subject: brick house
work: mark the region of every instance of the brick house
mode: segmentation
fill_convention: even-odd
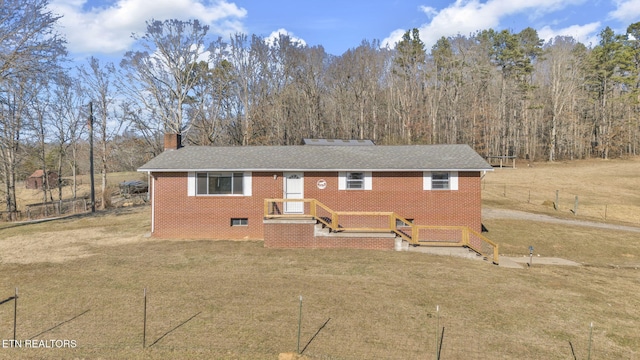
[[[165,151],[138,169],[149,174],[152,212],[151,236],[164,238],[231,239],[265,239],[265,246],[282,247],[345,247],[345,242],[357,243],[353,240],[330,239],[335,245],[317,243],[313,245],[281,241],[315,236],[309,223],[331,225],[331,217],[341,216],[332,230],[373,228],[377,231],[391,223],[386,214],[392,212],[398,227],[391,230],[401,235],[400,227],[414,224],[443,227],[452,226],[468,228],[475,232],[481,232],[481,175],[493,168],[468,145],[348,146],[341,145],[313,146],[309,145],[287,146],[206,147],[194,146],[180,147],[180,138],[165,136]],[[346,247],[380,247],[367,242],[373,237],[364,235],[365,243]],[[364,219],[378,216],[373,225]],[[385,247],[393,246],[393,241],[385,240]],[[323,215],[315,212],[330,211]],[[286,225],[277,221],[287,220]],[[306,199],[298,202],[290,199]]]

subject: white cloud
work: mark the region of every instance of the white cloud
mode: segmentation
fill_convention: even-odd
[[[468,35],[478,31],[492,28],[496,29],[500,24],[500,20],[512,15],[525,14],[532,18],[538,18],[544,14],[559,10],[570,5],[583,3],[587,0],[534,0],[524,1],[502,0],[490,0],[483,2],[479,0],[457,0],[452,4],[439,11],[431,7],[424,6],[420,7],[421,11],[426,14],[431,21],[419,27],[421,39],[429,49],[442,36]],[[394,31],[381,42],[383,46],[394,47],[396,43],[400,41],[405,30],[399,29]]]
[[[436,9],[432,7],[428,6],[419,6],[420,10],[426,14],[429,18],[431,18],[437,15],[438,13]]]
[[[291,41],[291,42],[296,43],[302,46],[307,46],[306,42],[302,39],[294,36],[292,32],[290,32],[285,29],[282,28],[272,32],[269,36],[264,39],[266,43],[272,46],[276,44],[278,39],[280,35],[284,35],[288,36]]]
[[[122,52],[129,49],[133,42],[131,38],[132,33],[142,34],[146,29],[145,22],[151,19],[161,20],[172,19],[184,20],[197,19],[209,26],[212,34],[226,35],[237,32],[245,32],[242,20],[247,14],[246,10],[224,0],[211,1],[203,0],[120,0],[87,10],[82,8],[87,4],[87,0],[52,0],[49,7],[53,13],[64,16],[59,22],[62,33],[66,36],[68,43],[68,48],[72,53],[111,54]]]
[[[640,19],[640,0],[619,0],[615,2],[617,9],[609,13],[609,17],[629,24],[636,22]]]
[[[401,40],[406,30],[402,29],[399,29],[392,31],[390,35],[386,38],[381,41],[381,45],[382,47],[395,48],[396,44]]]
[[[561,29],[551,29],[548,25],[538,30],[538,34],[540,38],[546,41],[552,40],[557,36],[566,36],[571,37],[589,47],[597,45],[598,41],[598,33],[601,29],[601,22],[594,22],[583,25],[576,25]]]

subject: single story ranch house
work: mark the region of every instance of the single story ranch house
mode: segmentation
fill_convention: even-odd
[[[342,247],[393,248],[398,236],[415,246],[431,241],[449,241],[469,232],[476,234],[481,231],[481,177],[491,166],[468,145],[350,146],[349,142],[341,143],[323,141],[322,145],[276,146],[192,146],[180,147],[180,135],[166,135],[165,151],[137,170],[148,173],[152,213],[151,233],[153,237],[201,239],[263,239],[266,247]],[[326,228],[327,241],[318,240],[321,228]],[[380,241],[374,233],[382,233]]]

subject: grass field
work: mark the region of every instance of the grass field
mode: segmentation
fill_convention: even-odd
[[[537,254],[561,257],[583,263],[581,267],[535,266],[527,269],[505,269],[485,262],[407,252],[340,250],[266,250],[260,242],[158,240],[145,237],[151,223],[148,207],[137,207],[29,225],[0,224],[0,341],[13,339],[14,289],[19,288],[16,337],[20,340],[73,340],[77,347],[69,349],[0,347],[0,358],[38,359],[47,358],[161,359],[174,358],[225,359],[277,359],[280,352],[296,351],[300,294],[303,298],[300,349],[312,359],[436,359],[436,336],[443,336],[441,359],[574,359],[594,359],[639,359],[640,289],[640,244],[637,233],[507,219],[487,219],[488,237],[500,243],[502,255],[525,256],[532,244]],[[580,192],[599,201],[600,196],[613,206],[639,206],[633,200],[639,194],[627,188],[640,178],[637,160],[544,164],[513,170],[499,170],[486,176],[485,205],[576,217],[567,211],[557,211],[543,204],[546,196],[527,203],[491,189],[491,184],[508,183],[514,186],[527,182],[544,194],[576,186],[566,179],[581,178]],[[146,346],[143,350],[143,288],[148,288]],[[601,178],[615,162],[615,173],[628,175]],[[549,171],[555,174],[538,183],[531,179],[540,179]],[[605,194],[597,190],[605,180]]]
[[[522,162],[516,170],[506,168],[487,173],[483,181],[483,205],[515,209],[551,214],[561,217],[574,217],[599,221],[622,222],[640,226],[640,167],[640,157],[635,158],[610,160],[595,159],[566,162],[542,163],[529,164]],[[556,190],[558,194],[557,210],[553,207],[556,197]],[[572,213],[576,204],[576,195],[578,199],[577,214]]]

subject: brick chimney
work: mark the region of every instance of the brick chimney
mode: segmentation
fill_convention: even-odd
[[[181,146],[181,134],[172,133],[168,133],[164,135],[164,150],[176,150],[180,148]]]

